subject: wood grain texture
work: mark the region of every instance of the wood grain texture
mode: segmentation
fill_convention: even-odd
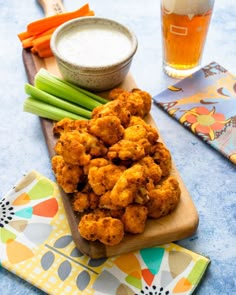
[[[40,4],[44,11],[45,17],[52,15],[57,14],[63,13],[65,10],[62,1],[58,0],[38,0],[39,5]]]
[[[179,182],[181,190],[181,197],[180,202],[176,209],[171,214],[156,220],[148,220],[144,233],[136,235],[126,234],[122,242],[114,246],[106,246],[99,242],[91,242],[84,239],[80,236],[77,226],[78,226],[80,216],[74,213],[70,201],[70,197],[61,190],[63,202],[74,241],[78,249],[83,253],[93,258],[97,258],[108,257],[134,251],[139,249],[167,243],[186,238],[194,234],[197,229],[199,220],[197,211],[194,205],[190,195],[181,178],[174,164],[173,165],[171,175],[175,176]],[[36,56],[31,54],[30,51],[23,50],[23,60],[28,78],[29,82],[33,84],[34,78],[35,75],[40,68],[45,68],[50,72],[59,76],[60,74],[55,61],[53,57],[41,59]],[[54,137],[52,131],[53,121],[44,119],[40,119],[50,157],[54,156],[54,148],[57,138]],[[125,80],[120,87],[121,87],[127,90],[137,87],[130,73]],[[150,115],[146,119],[147,122],[157,128],[154,121]],[[45,5],[49,4],[54,1],[44,1]],[[107,93],[101,93],[105,97]]]

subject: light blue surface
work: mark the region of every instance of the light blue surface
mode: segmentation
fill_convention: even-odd
[[[170,149],[175,163],[190,193],[199,213],[200,221],[198,232],[193,236],[178,243],[191,250],[210,257],[211,263],[201,284],[196,293],[202,295],[228,294],[232,295],[236,293],[236,167],[221,155],[188,131],[162,111],[153,105],[152,114],[166,144]],[[27,22],[43,17],[43,13],[36,0],[0,0],[0,75],[1,79],[0,96],[0,112],[1,116],[0,131],[0,196],[2,197],[24,173],[33,169],[54,180],[47,151],[39,120],[36,116],[21,111],[25,97],[24,84],[27,80],[22,58],[21,44],[17,38],[17,33],[25,30]],[[131,71],[139,88],[147,91],[154,95],[176,81],[163,74],[161,67],[161,45],[159,0],[149,0],[144,1],[126,0],[107,1],[103,0],[90,0],[90,6],[98,16],[113,18],[127,25],[136,33],[139,43],[138,51],[134,59]],[[214,11],[202,62],[203,66],[212,61],[216,61],[236,75],[236,9],[234,0],[216,0]],[[0,295],[12,294],[16,295],[45,294],[9,272],[0,268]],[[71,0],[65,0],[64,4],[67,10],[73,10],[87,2]]]

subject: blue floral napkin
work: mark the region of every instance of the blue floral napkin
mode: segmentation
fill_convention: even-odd
[[[216,62],[212,62],[188,77],[169,87],[167,89],[153,97],[154,102],[161,108],[200,138],[229,159],[232,163],[236,164],[236,77]]]

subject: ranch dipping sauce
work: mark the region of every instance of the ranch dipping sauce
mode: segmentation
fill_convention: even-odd
[[[96,24],[75,26],[70,29],[63,32],[63,35],[61,35],[57,43],[57,49],[60,55],[66,59],[69,62],[73,64],[79,64],[86,67],[107,66],[115,63],[119,60],[125,59],[130,52],[131,52],[132,46],[129,36],[117,28],[110,26],[105,26],[101,24]]]

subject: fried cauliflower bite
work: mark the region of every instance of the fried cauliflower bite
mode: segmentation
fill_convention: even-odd
[[[52,158],[51,162],[52,164],[52,168],[54,172],[57,182],[66,193],[72,193],[77,191],[77,187],[79,182],[83,181],[83,177],[84,177],[82,168],[76,165],[69,164],[65,162],[62,156],[57,155]]]
[[[78,192],[74,194],[73,202],[72,203],[72,207],[75,212],[84,212],[84,211],[89,209],[90,205],[89,200],[89,195],[86,193]]]
[[[111,202],[110,195],[110,191],[107,191],[105,194],[99,197],[99,201],[98,208],[94,211],[96,212],[100,210],[104,213],[103,214],[105,213],[104,217],[108,217],[109,216],[115,218],[121,219],[121,218],[124,213],[124,208],[122,208],[118,206],[113,205]]]
[[[131,113],[132,115],[136,115],[142,117],[143,117],[149,113],[151,109],[152,98],[150,94],[148,92],[140,90],[141,89],[135,88],[133,89],[129,92],[121,88],[116,88],[112,90],[111,90],[109,94],[109,99],[116,100],[116,99],[125,102],[126,106]]]
[[[100,195],[104,194],[107,191],[112,189],[119,178],[122,174],[125,169],[125,167],[121,166],[117,166],[111,163],[108,164],[103,166],[98,167],[94,166],[90,167],[88,173],[88,182],[95,194]]]
[[[88,175],[89,169],[93,167],[102,167],[107,165],[111,162],[110,161],[104,158],[93,158],[95,159],[91,159],[88,164],[83,166],[84,174],[87,175]]]
[[[125,129],[124,136],[124,140],[132,141],[137,143],[142,146],[143,146],[145,153],[145,154],[149,154],[149,153],[151,149],[151,144],[146,137],[147,136],[145,128],[144,128],[140,125],[134,125],[136,126],[132,126]]]
[[[170,175],[172,164],[172,160],[170,151],[166,148],[164,144],[160,142],[158,142],[154,145],[153,146],[151,152],[152,157],[154,160],[160,167],[162,171],[162,176],[164,176],[165,177]]]
[[[145,146],[137,142],[123,139],[124,140],[121,140],[117,143],[110,147],[109,147],[107,155],[108,159],[110,159],[113,163],[118,164],[124,161],[130,162],[139,160],[140,159],[145,156],[146,152],[145,151]]]
[[[137,88],[133,88],[131,92],[133,93],[137,93],[142,97],[143,103],[143,117],[149,113],[151,109],[152,99],[151,95],[147,92],[139,89]]]
[[[116,245],[120,243],[124,236],[124,226],[121,220],[114,218],[110,217],[106,217],[98,220],[97,224],[98,230],[98,240],[103,244],[111,246]]]
[[[116,100],[119,101],[123,102],[123,103],[128,111],[129,111],[131,115],[137,116],[144,117],[144,105],[143,100],[140,94],[138,93],[132,92],[134,93],[129,92],[131,93],[122,93],[118,96]]]
[[[130,204],[132,205],[128,205],[125,209],[125,212],[123,216],[122,217],[122,221],[124,225],[124,228],[125,232],[133,233],[134,234],[138,234],[143,232],[145,228],[147,218],[148,210],[145,206],[137,204]]]
[[[155,218],[159,218],[168,214],[174,210],[178,204],[180,199],[181,192],[178,181],[174,178],[174,177],[170,176],[168,178],[164,180],[159,184],[152,190],[149,193],[149,198],[150,198],[147,204],[146,204],[148,211],[148,217]]]
[[[147,131],[147,130],[144,125],[132,125],[134,126],[130,126],[124,130],[124,139],[135,141],[139,141],[141,139],[146,139],[151,143],[149,144],[153,144],[157,141],[158,137],[158,133],[156,131],[152,132]]]
[[[123,138],[124,132],[124,128],[121,124],[120,120],[117,116],[109,115],[104,117],[93,119],[91,119],[88,124],[88,132],[93,135],[100,139],[106,146],[110,146],[116,143]]]
[[[145,171],[146,177],[152,180],[154,184],[154,185],[158,183],[161,179],[162,175],[162,171],[159,165],[157,165],[151,156],[145,156],[145,157],[141,159],[141,160],[137,162],[144,167]]]
[[[96,195],[92,192],[76,192],[75,194],[74,192],[72,206],[74,211],[77,212],[83,212],[89,209],[95,210],[98,206],[99,200],[99,196]]]
[[[115,88],[113,89],[109,92],[108,99],[114,100],[118,98],[117,97],[121,94],[127,93],[128,94],[129,92],[121,88]]]
[[[145,136],[149,141],[151,144],[155,144],[157,141],[159,137],[159,135],[157,131],[154,127],[147,123],[141,118],[136,116],[131,116],[130,122],[128,127],[131,127],[137,125],[141,125],[145,130]]]
[[[102,243],[111,246],[120,243],[124,236],[124,228],[123,224],[119,219],[113,218],[109,216],[102,216],[99,214],[94,213],[90,213],[88,214],[87,214],[82,217],[78,226],[79,231],[81,236],[86,239],[92,241],[98,240]]]
[[[127,127],[135,125],[144,125],[146,127],[145,125],[151,126],[149,124],[144,121],[141,117],[137,116],[131,116],[129,126]]]
[[[138,164],[136,164],[131,167],[125,170],[116,183],[111,191],[110,197],[113,205],[121,207],[125,207],[132,203],[139,192],[143,188],[145,189],[146,182],[146,178],[144,169],[145,168]]]
[[[100,196],[99,201],[98,207],[102,209],[115,210],[119,210],[123,209],[119,206],[112,204],[111,197],[110,198],[111,192],[112,191],[108,191],[106,192],[102,195]]]
[[[146,129],[141,125],[133,125],[135,126],[130,126],[125,129],[124,134],[124,139],[134,141],[139,141],[141,139],[146,138],[147,134]]]
[[[92,119],[94,119],[104,117],[109,115],[116,116],[120,119],[122,125],[125,129],[128,125],[130,120],[130,117],[131,115],[124,102],[117,100],[113,100],[103,105],[96,107],[92,112]]]
[[[87,240],[92,241],[94,241],[98,239],[98,225],[97,223],[98,217],[96,217],[96,214],[92,213],[87,214],[83,215],[79,223],[78,228],[79,231],[81,236]]]
[[[86,132],[73,131],[71,132],[62,133],[62,134],[56,144],[55,149],[56,153],[62,156],[66,162],[75,165],[84,165],[88,164],[92,156],[96,156],[96,157],[100,156],[105,155],[107,149],[101,141],[94,136]]]
[[[64,132],[69,132],[74,130],[83,131],[87,131],[88,120],[74,120],[67,118],[65,118],[57,122],[53,125],[53,132],[55,135],[59,135],[63,133]]]
[[[110,212],[110,216],[114,218],[120,219],[120,221],[124,213],[124,208],[121,209],[113,209],[109,210]]]

